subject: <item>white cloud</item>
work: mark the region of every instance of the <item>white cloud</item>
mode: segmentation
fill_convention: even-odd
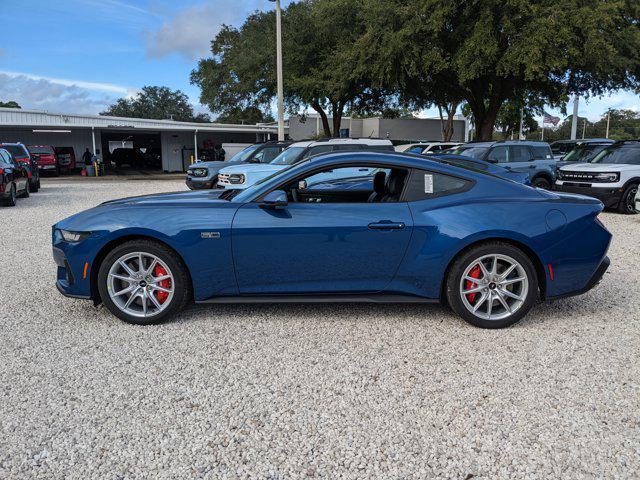
[[[31,75],[0,71],[0,99],[6,101],[13,100],[19,103],[23,108],[28,109],[44,110],[52,112],[90,114],[96,114],[105,109],[123,94],[134,90],[128,89],[119,89],[107,84],[106,88],[101,84],[88,82],[53,79]]]
[[[30,80],[42,80],[54,84],[70,87],[78,87],[87,90],[98,91],[121,94],[122,95],[131,96],[136,94],[138,90],[118,85],[109,83],[90,82],[79,80],[61,79],[57,78],[40,76],[27,73],[7,71],[0,70],[0,73],[9,77],[16,78],[23,77]]]
[[[223,24],[236,24],[245,17],[247,5],[238,6],[238,3],[221,0],[216,0],[203,4],[195,5],[180,11],[169,20],[163,23],[157,31],[147,33],[147,55],[152,58],[160,58],[167,55],[177,53],[191,60],[207,55],[210,49],[210,43],[220,30]],[[244,3],[253,4],[253,2],[241,2]]]

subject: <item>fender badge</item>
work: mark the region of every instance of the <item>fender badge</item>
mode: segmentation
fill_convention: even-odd
[[[206,239],[218,239],[221,237],[220,232],[201,232],[201,238]]]

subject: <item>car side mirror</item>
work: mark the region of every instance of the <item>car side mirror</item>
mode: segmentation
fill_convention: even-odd
[[[275,190],[270,192],[264,196],[260,205],[261,208],[272,208],[276,209],[278,208],[282,208],[288,205],[287,193],[282,190]]]

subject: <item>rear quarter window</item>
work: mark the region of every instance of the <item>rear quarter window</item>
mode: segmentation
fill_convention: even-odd
[[[405,188],[404,201],[413,202],[463,192],[469,189],[473,186],[473,182],[465,179],[444,174],[427,171],[426,170],[412,169],[409,179]]]

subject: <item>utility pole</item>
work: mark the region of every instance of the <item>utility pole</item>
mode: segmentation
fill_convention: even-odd
[[[275,1],[276,5],[276,25],[277,47],[277,92],[278,100],[277,98],[278,120],[278,141],[285,141],[284,126],[283,97],[283,65],[282,42],[281,11],[281,4],[280,0],[269,0],[271,1]]]
[[[610,120],[610,109],[607,113],[607,117],[606,132],[606,136],[607,140],[609,138]]]
[[[586,130],[587,122],[587,118],[585,118],[583,126],[582,139],[585,139]]]
[[[578,115],[579,100],[579,96],[576,94],[574,97],[573,114],[572,119],[571,136],[571,140],[576,140],[577,138]]]

